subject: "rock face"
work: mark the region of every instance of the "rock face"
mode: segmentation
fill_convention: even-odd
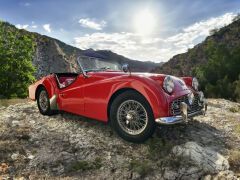
[[[132,71],[137,72],[149,72],[155,68],[161,65],[161,63],[145,62],[138,61],[136,60],[132,60],[107,50],[100,50],[96,51],[92,49],[84,50],[79,49],[75,47],[68,45],[56,39],[55,39],[37,34],[35,34],[36,44],[37,44],[36,49],[35,55],[33,59],[33,63],[36,67],[37,71],[35,75],[38,78],[46,75],[50,73],[59,72],[79,72],[77,61],[76,61],[78,57],[83,56],[91,61],[91,58],[97,58],[103,61],[108,62],[116,62],[120,64],[126,63],[130,65]]]
[[[27,102],[0,108],[0,179],[16,177],[30,179],[57,179],[61,178],[70,179],[177,179],[216,179],[220,178],[225,179],[236,179],[240,170],[238,164],[240,157],[231,155],[231,150],[238,151],[240,148],[240,132],[237,127],[240,127],[240,105],[229,101],[216,99],[211,99],[209,102],[209,110],[205,116],[200,116],[186,124],[180,124],[172,126],[162,126],[158,127],[153,137],[143,144],[133,144],[125,141],[118,137],[111,129],[109,125],[85,118],[62,112],[62,113],[52,116],[43,116],[39,113],[35,102]]]
[[[191,164],[195,165],[200,169],[202,169],[203,173],[208,173],[213,174],[218,173],[221,171],[228,170],[229,168],[229,164],[226,158],[225,158],[217,152],[207,148],[205,148],[201,146],[194,142],[188,142],[183,145],[175,146],[172,151],[175,156],[179,157],[184,161]]]
[[[37,46],[36,45],[36,50],[35,55],[33,59],[33,63],[37,70],[35,75],[37,78],[56,72],[77,72],[79,69],[76,61],[77,57],[81,55],[82,51],[82,50],[75,48],[55,39],[46,36],[42,36],[36,33],[35,37]]]
[[[36,68],[36,72],[35,75],[37,79],[50,73],[57,72],[75,72],[78,70],[78,66],[76,60],[79,56],[84,56],[90,59],[93,58],[98,58],[106,62],[117,62],[121,64],[128,63],[130,66],[132,71],[137,72],[149,72],[157,67],[161,65],[161,63],[148,62],[144,62],[130,59],[118,54],[108,50],[96,50],[91,49],[83,50],[70,45],[64,43],[59,40],[43,35],[36,33],[30,32],[23,29],[18,29],[13,25],[7,22],[3,22],[1,21],[0,25],[0,29],[6,29],[6,26],[9,31],[15,34],[29,35],[33,36],[36,46],[36,51],[33,57],[33,64]]]

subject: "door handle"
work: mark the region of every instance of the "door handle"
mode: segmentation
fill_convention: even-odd
[[[58,94],[62,97],[64,97],[66,95],[62,93]]]

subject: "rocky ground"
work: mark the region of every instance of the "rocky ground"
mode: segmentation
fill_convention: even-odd
[[[221,99],[209,99],[209,108],[206,116],[200,116],[185,124],[181,124],[172,126],[162,126],[158,127],[153,137],[143,144],[135,144],[124,141],[115,134],[108,125],[92,120],[66,113],[63,113],[49,117],[43,116],[39,113],[35,102],[28,102],[7,106],[0,106],[0,179],[10,179],[14,178],[25,179],[138,179],[203,179],[207,180],[214,179],[238,179],[240,176],[240,104]]]

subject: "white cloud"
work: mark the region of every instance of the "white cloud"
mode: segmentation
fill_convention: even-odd
[[[74,45],[80,48],[85,49],[91,48],[96,49],[108,49],[125,56],[134,59],[142,60],[144,61],[149,60],[158,62],[163,61],[167,61],[173,56],[177,54],[186,52],[190,48],[204,40],[209,34],[209,31],[213,29],[222,27],[232,22],[232,20],[236,15],[232,13],[226,13],[224,15],[195,23],[187,27],[182,29],[179,33],[169,37],[162,39],[158,37],[143,37],[138,35],[138,34],[122,32],[122,33],[99,33],[86,34],[83,36],[74,38],[75,42]]]
[[[30,26],[28,24],[20,25],[22,24],[18,24],[15,26],[19,29],[26,29]]]
[[[195,44],[199,43],[205,39],[209,34],[210,30],[220,28],[231,23],[233,19],[236,15],[232,13],[227,13],[223,15],[218,17],[208,19],[208,20],[198,22],[183,29],[182,32],[171,37],[167,38],[167,42],[168,41],[172,43],[177,47],[185,47],[185,50],[187,50],[187,46],[192,44],[197,45]]]
[[[92,19],[86,18],[85,19],[83,18],[79,20],[80,25],[83,27],[84,27],[96,30],[102,30],[106,25],[106,21],[96,22]]]
[[[32,29],[36,29],[38,26],[32,23],[32,25],[26,24],[21,25],[23,24],[18,24],[15,26],[19,29],[29,29],[27,30]]]
[[[43,26],[44,30],[48,32],[49,33],[51,33],[52,30],[51,29],[50,24],[44,24]]]

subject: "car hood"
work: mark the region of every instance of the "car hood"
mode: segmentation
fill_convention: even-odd
[[[153,80],[157,83],[162,87],[163,87],[163,83],[166,76],[169,76],[165,74],[161,74],[147,73],[136,73],[137,76],[141,76],[149,78]],[[187,90],[189,89],[186,84],[184,80],[180,78],[175,76],[171,76],[172,80],[173,79],[175,87],[173,93],[176,92]]]
[[[131,76],[141,78],[141,77],[144,78],[155,81],[156,83],[162,87],[163,87],[163,84],[164,78],[168,75],[164,74],[146,73],[141,73],[133,72],[132,74],[131,72]],[[114,78],[120,76],[124,76],[129,77],[130,74],[129,73],[120,72],[112,71],[107,71],[103,72],[92,72],[88,74],[91,75],[95,75],[102,78],[102,79],[109,78]],[[177,92],[189,89],[186,85],[183,79],[174,76],[170,76],[173,78],[175,87],[173,93],[179,91]]]

